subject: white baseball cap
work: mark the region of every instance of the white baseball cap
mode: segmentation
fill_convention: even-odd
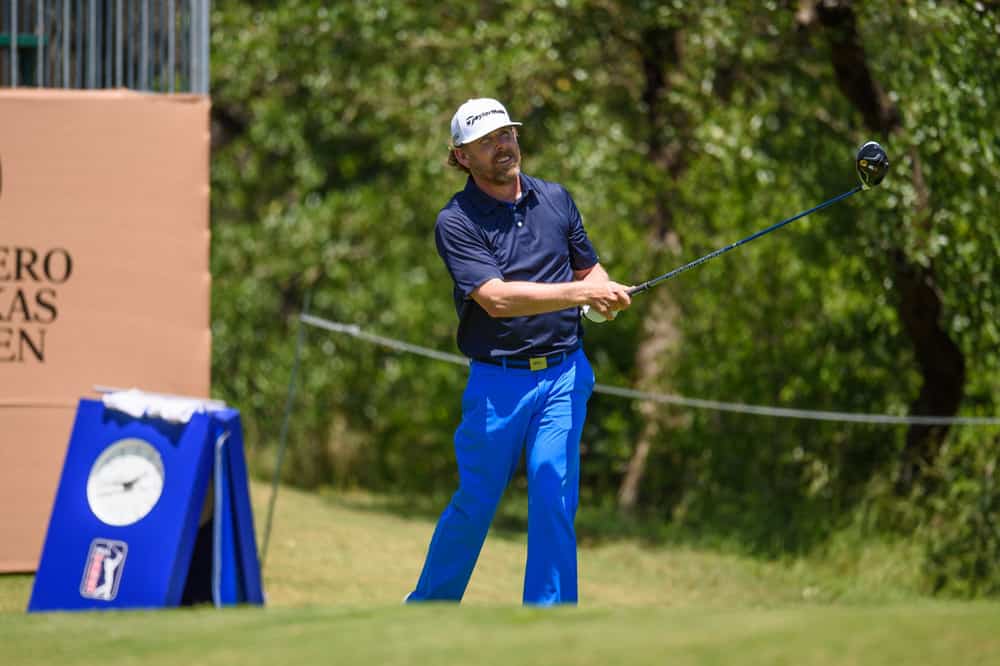
[[[452,118],[451,125],[452,142],[454,146],[459,146],[476,140],[502,127],[511,126],[519,126],[523,123],[511,121],[506,109],[497,99],[487,98],[475,98],[467,101],[460,106]]]

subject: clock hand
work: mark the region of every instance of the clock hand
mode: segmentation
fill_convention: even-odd
[[[96,493],[99,496],[117,495],[123,493],[131,493],[134,488],[132,485],[127,485],[124,483],[117,483],[105,485],[106,490]],[[134,483],[140,479],[136,479],[128,483]]]
[[[134,485],[140,480],[146,476],[147,476],[148,472],[144,472],[137,477],[128,481],[122,483],[123,487],[125,491],[131,490]]]
[[[147,471],[132,479],[121,481],[122,480],[107,481],[103,482],[100,486],[107,488],[109,487],[114,488],[120,487],[124,490],[129,490],[139,481],[149,474]]]

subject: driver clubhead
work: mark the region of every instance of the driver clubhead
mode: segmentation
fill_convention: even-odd
[[[867,141],[858,151],[856,159],[856,166],[858,175],[865,189],[879,185],[884,178],[889,168],[889,160],[884,150],[880,144],[874,141]]]

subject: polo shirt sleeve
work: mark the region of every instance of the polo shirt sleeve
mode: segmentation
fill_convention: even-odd
[[[484,237],[458,216],[443,212],[438,218],[435,228],[435,237],[437,249],[457,288],[464,298],[468,298],[475,289],[493,278],[503,279],[502,273],[492,252],[488,246]]]
[[[582,217],[569,192],[563,189],[567,204],[568,216],[568,236],[570,255],[570,263],[573,270],[583,270],[591,267],[598,263],[598,256],[595,249],[589,240],[583,224]]]

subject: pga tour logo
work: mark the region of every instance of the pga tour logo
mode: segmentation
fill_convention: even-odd
[[[103,539],[94,539],[91,544],[83,573],[80,589],[80,593],[83,597],[105,601],[112,601],[117,595],[128,548],[125,542]]]

